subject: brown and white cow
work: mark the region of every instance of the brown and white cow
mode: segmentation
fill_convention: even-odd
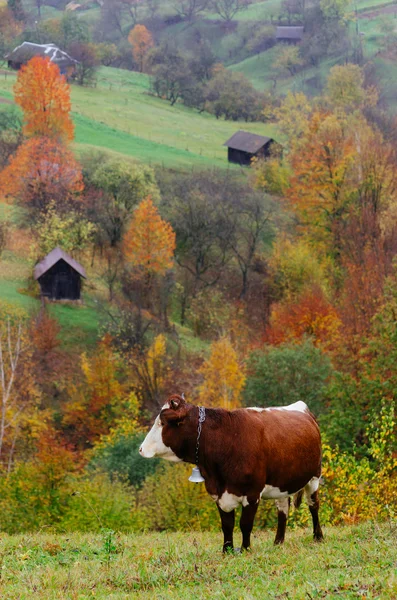
[[[255,516],[260,498],[274,499],[278,510],[278,525],[275,543],[280,545],[284,539],[291,495],[295,496],[295,504],[299,505],[304,492],[313,520],[314,540],[321,540],[323,536],[318,517],[319,502],[318,491],[321,472],[321,439],[318,425],[304,402],[277,408],[244,408],[231,411],[212,408],[206,409],[197,451],[199,408],[186,402],[182,396],[172,394],[162,409],[138,451],[144,458],[159,457],[176,462],[198,463],[207,491],[217,504],[221,519],[224,538],[223,551],[233,550],[233,533],[235,518],[235,510],[241,503],[242,509],[240,523],[243,549],[248,549]]]

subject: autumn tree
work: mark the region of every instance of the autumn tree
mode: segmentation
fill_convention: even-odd
[[[80,215],[72,212],[62,215],[57,212],[53,201],[48,206],[45,213],[41,214],[33,229],[35,241],[37,257],[41,259],[53,249],[58,246],[72,255],[83,250],[88,247],[93,240],[95,232],[95,226]]]
[[[116,416],[122,416],[123,404],[126,394],[120,381],[123,370],[123,366],[119,356],[114,350],[109,336],[105,335],[91,356],[85,354],[81,356],[82,385],[76,386],[64,411],[63,420],[63,426],[69,440],[84,448],[98,440],[100,436],[108,434]]]
[[[6,6],[0,6],[0,51],[2,55],[6,54],[11,48],[14,43],[16,38],[22,33],[22,25],[10,8]]]
[[[364,76],[363,69],[354,64],[347,64],[345,65],[336,65],[331,68],[327,81],[327,93],[331,106],[340,108],[349,111],[375,105],[378,98],[378,92],[374,87],[366,88],[364,85]]]
[[[175,248],[176,240],[175,234],[170,224],[163,220],[150,197],[142,201],[135,211],[128,230],[124,239],[124,251],[127,259],[131,266],[142,269],[146,274],[151,275],[157,274],[164,275],[167,270],[172,267],[172,262]]]
[[[267,342],[274,345],[295,340],[300,340],[305,337],[310,337],[315,345],[321,344],[330,348],[335,344],[340,332],[341,322],[336,310],[320,288],[314,286],[306,288],[298,297],[288,299],[273,306],[268,329],[265,337]]]
[[[288,149],[302,137],[308,133],[309,129],[309,118],[312,112],[312,107],[308,98],[301,92],[293,93],[289,90],[286,96],[281,103],[279,107],[275,108],[273,113],[281,132],[285,135],[287,139],[285,143]]]
[[[0,190],[3,195],[18,199],[21,203],[35,210],[42,211],[47,209],[50,203],[54,201],[58,210],[65,210],[72,205],[78,204],[80,200],[80,194],[83,189],[83,182],[80,167],[70,150],[53,139],[33,137],[22,144],[11,158],[8,165],[0,174]]]
[[[136,347],[130,352],[129,365],[132,373],[134,388],[143,408],[152,412],[157,412],[161,404],[161,398],[164,392],[164,386],[170,373],[170,360],[168,357],[166,339],[163,334],[159,334],[155,338],[150,346],[146,349]]]
[[[316,112],[311,119],[307,136],[301,139],[289,157],[293,172],[290,182],[290,188],[288,194],[293,206],[297,211],[306,229],[327,245],[336,258],[340,256],[341,246],[342,223],[352,200],[352,183],[349,175],[357,155],[357,149],[352,132],[348,128],[346,122],[329,113]]]
[[[144,64],[148,51],[152,48],[154,44],[152,36],[149,30],[143,25],[138,24],[129,32],[128,40],[132,47],[132,52],[134,60],[138,65],[140,72],[143,72]]]
[[[293,76],[296,72],[300,66],[302,66],[304,62],[300,55],[299,47],[297,46],[286,45],[280,47],[278,53],[274,62],[272,66],[272,69],[275,75],[275,81],[278,74],[284,75],[289,74],[287,75]]]
[[[126,160],[111,160],[105,155],[93,154],[83,158],[82,162],[88,195],[86,199],[87,212],[89,220],[97,225],[98,246],[103,247],[108,245],[114,248],[119,247],[134,210],[139,203],[149,195],[155,200],[158,196],[158,189],[153,170],[145,166],[138,166]]]
[[[67,142],[72,140],[74,136],[74,127],[70,115],[71,106],[69,85],[64,77],[60,75],[59,67],[47,58],[35,57],[19,70],[17,82],[14,87],[15,101],[21,108],[24,114],[24,132],[27,137],[36,136],[49,138],[62,142]]]
[[[207,406],[218,407],[224,408],[229,410],[240,406],[240,395],[245,383],[245,377],[240,365],[237,355],[229,339],[225,337],[211,344],[211,353],[209,358],[203,365],[200,370],[204,380],[198,391],[200,401]]]
[[[0,461],[10,472],[16,451],[29,444],[31,429],[40,429],[40,422],[36,418],[36,413],[40,396],[30,372],[32,348],[27,335],[27,316],[23,311],[16,309],[5,303],[0,303]]]
[[[23,6],[22,0],[7,0],[7,5],[13,14],[14,18],[22,23],[25,19],[25,14]]]

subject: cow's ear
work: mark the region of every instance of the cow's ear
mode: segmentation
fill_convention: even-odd
[[[176,411],[180,409],[185,403],[184,395],[182,394],[181,396],[177,395],[171,396],[169,399],[169,407]]]

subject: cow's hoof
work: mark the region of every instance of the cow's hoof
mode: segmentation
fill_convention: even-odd
[[[275,545],[282,545],[284,543],[284,539],[275,539],[274,544]]]

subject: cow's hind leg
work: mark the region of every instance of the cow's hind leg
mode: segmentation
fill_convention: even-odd
[[[290,502],[290,498],[289,497],[276,500],[276,505],[278,512],[278,523],[275,541],[274,540],[274,544],[281,544],[284,542],[286,527],[289,511]]]
[[[253,527],[254,519],[258,508],[259,502],[259,498],[257,502],[250,503],[242,507],[242,510],[240,522],[240,527],[242,534],[242,549],[247,551],[250,547],[250,538]]]
[[[319,541],[323,541],[323,535],[319,520],[319,497],[318,492],[319,482],[319,478],[315,477],[304,487],[306,500],[307,500],[312,518],[313,524],[313,534],[314,540]]]
[[[233,551],[234,548],[233,543],[233,533],[235,521],[235,510],[228,512],[223,511],[218,504],[218,510],[221,518],[222,528],[223,533],[224,537],[223,552]]]

